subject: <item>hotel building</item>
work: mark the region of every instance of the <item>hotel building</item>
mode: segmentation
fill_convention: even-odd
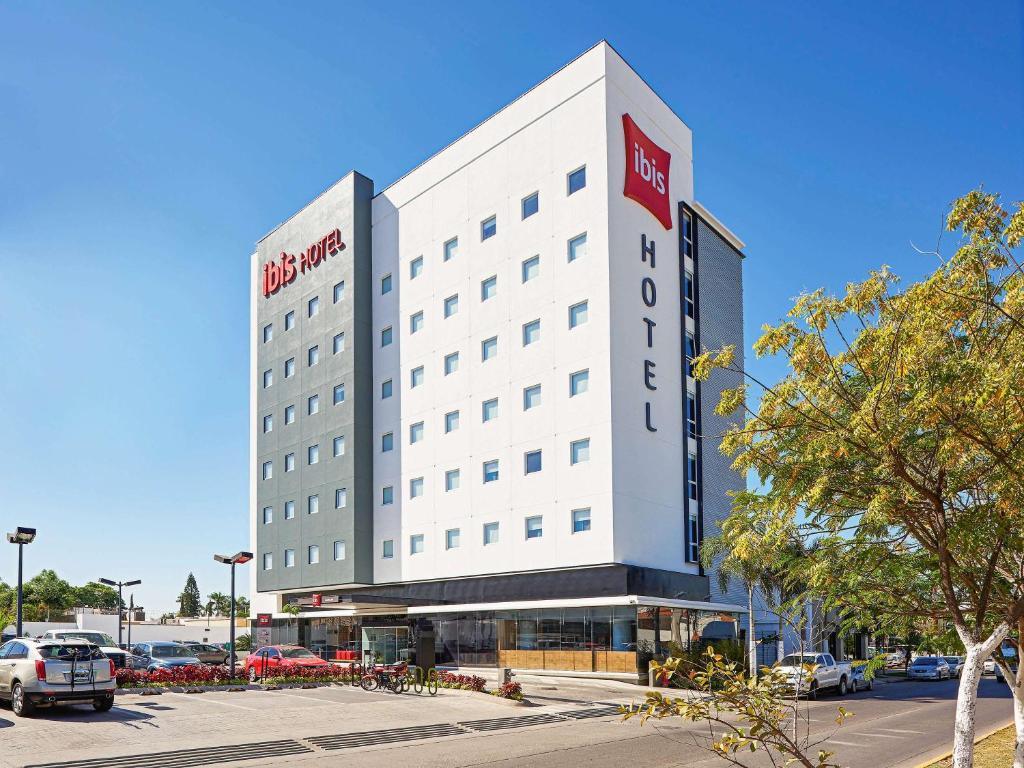
[[[684,645],[740,634],[740,606],[712,601],[713,584],[698,562],[699,541],[729,510],[728,492],[744,486],[716,445],[728,423],[713,412],[720,391],[739,382],[725,371],[698,385],[687,373],[694,351],[733,343],[742,356],[742,243],[694,198],[691,131],[609,44],[601,42],[401,178],[379,191],[369,177],[352,171],[260,240],[251,261],[251,521],[254,643],[298,642],[334,659],[374,650],[386,661],[564,671],[634,678],[671,641]],[[298,605],[298,617],[282,611],[284,604]]]

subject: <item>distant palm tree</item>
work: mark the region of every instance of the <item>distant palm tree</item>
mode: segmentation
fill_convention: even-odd
[[[213,603],[216,615],[221,616],[229,615],[230,611],[230,597],[219,592],[213,592],[208,595],[208,601]]]

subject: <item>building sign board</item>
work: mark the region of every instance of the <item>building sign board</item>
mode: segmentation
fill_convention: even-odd
[[[282,251],[278,259],[265,263],[262,270],[263,276],[262,287],[264,296],[268,297],[295,280],[298,274],[302,274],[316,267],[330,256],[345,249],[346,245],[341,239],[340,229],[335,229],[311,244],[297,256]]]
[[[667,229],[672,229],[672,224],[669,187],[669,176],[671,155],[648,138],[626,112],[622,117],[625,140],[626,167],[624,191],[625,196],[643,206]]]

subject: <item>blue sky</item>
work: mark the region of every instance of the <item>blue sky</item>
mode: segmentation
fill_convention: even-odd
[[[749,344],[761,323],[778,319],[801,289],[841,287],[885,262],[910,279],[934,265],[910,246],[934,247],[947,203],[980,183],[1012,200],[1024,197],[1024,23],[1021,3],[899,3],[871,8],[848,4],[423,3],[225,4],[5,3],[0,9],[0,395],[3,399],[0,526],[36,525],[40,539],[26,551],[28,574],[49,566],[77,583],[98,577],[145,580],[135,598],[154,614],[169,609],[192,569],[203,593],[227,590],[227,573],[210,556],[247,547],[247,263],[255,240],[352,167],[372,177],[379,189],[599,40],[606,37],[694,131],[696,196],[747,241],[745,310]],[[14,551],[0,548],[0,579],[15,578]],[[782,372],[775,362],[760,362],[752,370],[771,379]]]

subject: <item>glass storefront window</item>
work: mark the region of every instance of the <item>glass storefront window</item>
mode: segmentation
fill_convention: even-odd
[[[612,623],[612,618],[613,612],[612,608],[601,608],[592,608],[590,613],[592,644],[594,650],[607,650],[611,648]]]
[[[561,647],[565,650],[588,650],[592,648],[589,609],[578,609],[566,608],[563,613],[562,626]]]

